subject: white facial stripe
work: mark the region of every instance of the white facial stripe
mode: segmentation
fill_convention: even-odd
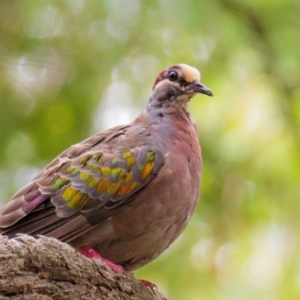
[[[157,84],[156,83],[155,89],[156,89],[163,85],[167,83],[167,84],[172,85],[176,87],[180,87],[179,83],[170,81],[169,79],[165,79],[161,81]]]
[[[179,66],[185,79],[187,82],[191,82],[196,81],[194,80],[200,81],[200,76],[201,78],[200,72],[195,68],[185,64],[179,64]]]

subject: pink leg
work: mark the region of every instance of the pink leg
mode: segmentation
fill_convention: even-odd
[[[101,256],[101,255],[92,248],[86,245],[82,245],[84,246],[79,247],[80,253],[85,256],[89,258],[101,259],[107,265],[117,273],[119,274],[123,274],[124,272],[124,268],[120,265],[115,264],[112,262],[102,257]]]
[[[157,289],[157,285],[147,280],[140,280],[144,286],[145,286],[153,290],[153,289]]]

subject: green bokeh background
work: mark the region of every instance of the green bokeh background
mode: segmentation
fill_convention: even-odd
[[[214,91],[214,99],[198,95],[190,104],[190,110],[198,125],[204,160],[201,200],[188,227],[182,235],[161,257],[136,272],[136,276],[156,283],[161,291],[173,300],[224,299],[300,299],[300,179],[300,90],[299,85],[300,63],[300,0],[249,1],[227,0],[161,1],[123,0],[13,1],[0,1],[0,202],[5,204],[15,191],[28,182],[43,166],[66,148],[100,130],[132,120],[142,108],[150,95],[153,82],[159,71],[173,64],[183,62],[201,69],[202,82]]]

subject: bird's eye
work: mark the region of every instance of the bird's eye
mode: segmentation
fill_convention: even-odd
[[[178,76],[178,73],[176,71],[172,71],[168,74],[168,78],[172,81],[173,81],[177,80]]]

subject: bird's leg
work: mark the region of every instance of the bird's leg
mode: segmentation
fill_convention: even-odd
[[[151,289],[151,290],[156,289],[157,289],[157,285],[147,280],[140,280],[141,283],[145,286]]]
[[[112,262],[102,257],[99,253],[89,246],[85,245],[82,246],[78,248],[81,254],[88,258],[95,259],[99,259],[101,260],[118,274],[123,274],[124,272],[124,268],[120,265],[115,264]],[[157,285],[147,280],[140,280],[141,283],[145,286],[151,289],[157,289]]]
[[[124,268],[120,265],[115,264],[112,262],[104,258],[97,252],[92,248],[86,245],[84,245],[78,248],[81,254],[89,258],[101,259],[102,261],[117,273],[119,274],[123,274],[124,272]]]

